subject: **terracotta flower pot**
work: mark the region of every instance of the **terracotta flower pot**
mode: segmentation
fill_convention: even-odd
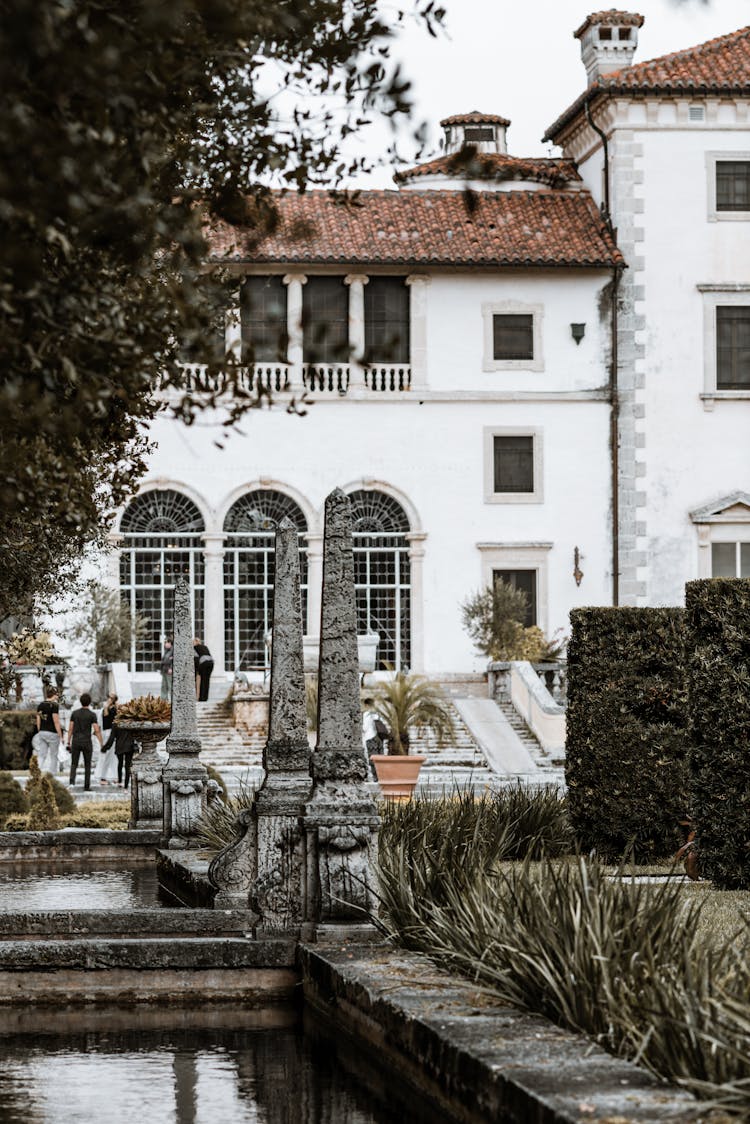
[[[421,767],[426,759],[425,755],[373,755],[370,759],[374,767],[384,798],[402,801],[409,800],[416,785]]]

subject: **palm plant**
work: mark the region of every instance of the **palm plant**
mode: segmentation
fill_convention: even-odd
[[[373,693],[375,708],[391,732],[389,752],[395,755],[404,755],[409,753],[411,731],[418,728],[429,729],[434,735],[439,746],[453,739],[456,733],[449,701],[438,685],[419,675],[397,672],[393,678],[379,684]]]

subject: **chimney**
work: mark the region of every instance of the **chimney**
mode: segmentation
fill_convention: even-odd
[[[509,120],[497,115],[483,114],[476,110],[466,114],[454,115],[439,122],[444,131],[443,150],[447,155],[458,152],[467,145],[474,147],[481,153],[507,153],[506,131],[510,124]]]
[[[637,13],[631,13],[613,9],[589,15],[584,22],[574,33],[574,37],[580,39],[582,59],[586,69],[589,85],[593,84],[599,77],[630,65],[637,46],[638,30],[644,23],[644,17]]]

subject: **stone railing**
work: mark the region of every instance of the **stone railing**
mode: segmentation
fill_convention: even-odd
[[[388,392],[409,391],[411,387],[411,367],[407,365],[381,364],[373,364],[365,369],[365,381],[368,389],[375,392]]]
[[[167,395],[178,395],[184,391],[194,394],[222,394],[236,387],[251,396],[292,392],[292,369],[289,364],[280,362],[264,362],[222,370],[210,370],[206,364],[190,363],[183,364],[184,389],[167,388]],[[307,363],[302,366],[301,374],[303,387],[308,393],[316,395],[346,396],[351,386],[351,366],[347,363]],[[360,389],[375,394],[409,392],[411,388],[411,367],[407,364],[376,364],[362,368]]]
[[[236,387],[251,395],[258,395],[262,393],[280,393],[289,389],[289,365],[282,363],[259,363],[245,367],[234,367],[230,373],[226,371],[210,371],[205,364],[183,364],[183,372],[185,383],[184,389],[193,393],[220,394],[232,387]]]
[[[332,394],[345,395],[349,387],[350,369],[349,364],[338,364],[320,363],[318,364],[304,364],[302,370],[303,383],[306,390],[311,393],[318,394]]]
[[[530,664],[540,681],[554,701],[564,708],[567,704],[567,665],[565,661],[555,661],[534,662]],[[510,682],[509,678],[511,662],[505,661],[493,661],[488,666],[488,694],[491,699],[510,699]]]
[[[512,661],[510,665],[509,685],[510,689],[510,700],[514,708],[538,740],[543,749],[559,755],[564,754],[565,742],[565,712],[560,704],[554,701],[535,669],[528,661]]]

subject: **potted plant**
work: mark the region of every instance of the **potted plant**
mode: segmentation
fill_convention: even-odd
[[[151,695],[138,697],[118,707],[114,723],[115,727],[126,729],[132,734],[136,748],[131,774],[131,811],[130,828],[161,828],[163,816],[162,764],[156,752],[156,745],[169,733],[171,726],[171,704],[167,701]]]
[[[439,746],[455,738],[455,729],[450,704],[440,687],[423,676],[398,671],[392,678],[379,684],[373,692],[374,707],[390,731],[387,754],[372,755],[371,759],[383,793],[388,799],[410,799],[426,756],[419,754],[410,755],[410,745],[413,731],[420,729],[431,730]]]

